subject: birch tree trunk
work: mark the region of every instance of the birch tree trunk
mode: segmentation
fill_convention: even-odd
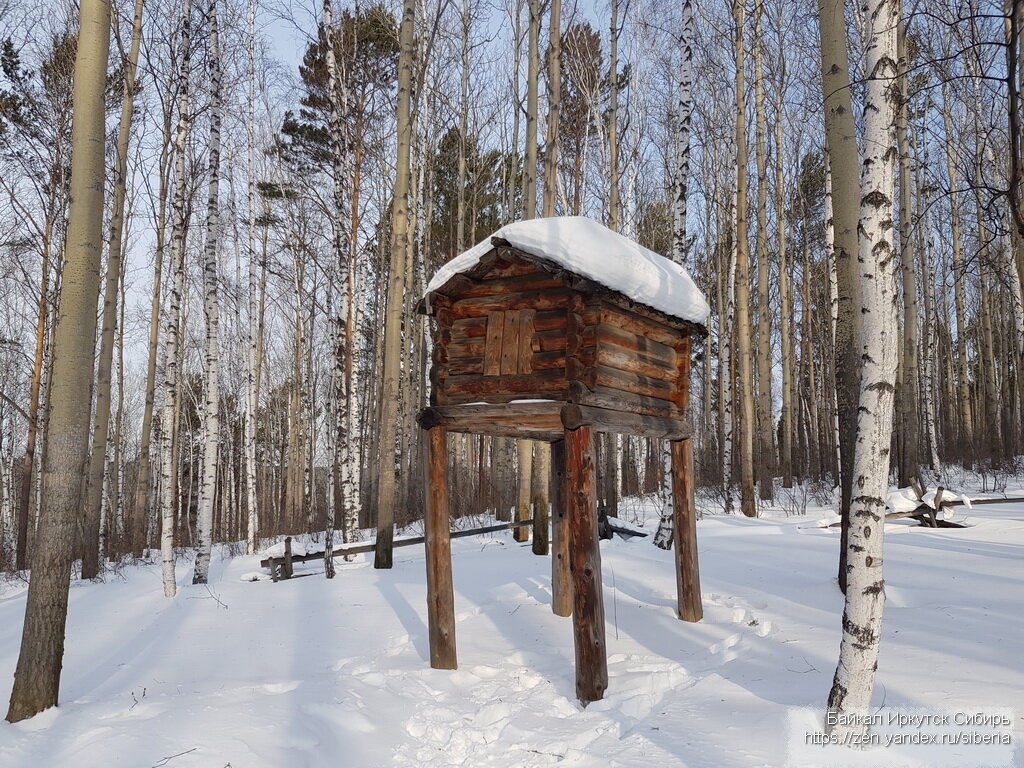
[[[210,108],[210,126],[208,184],[208,198],[203,280],[205,297],[204,307],[206,337],[204,392],[204,426],[203,467],[197,519],[197,553],[192,584],[207,584],[212,548],[214,507],[218,486],[218,466],[220,443],[219,380],[219,284],[218,252],[220,232],[219,192],[221,127],[223,108],[221,58],[217,12],[217,0],[209,0],[206,19],[209,48]]]
[[[191,121],[189,110],[190,49],[191,43],[191,0],[184,0],[183,4],[179,51],[180,61],[178,103],[178,117],[173,151],[174,157],[174,188],[172,202],[171,267],[173,278],[166,319],[163,388],[164,399],[161,416],[161,477],[160,500],[162,576],[165,597],[173,597],[176,593],[174,550],[175,503],[177,484],[176,440],[179,391],[179,354],[181,322],[181,307],[184,296],[184,253],[188,222],[186,206],[186,143]]]
[[[246,515],[247,554],[255,554],[258,549],[259,521],[257,486],[256,442],[257,438],[256,421],[258,408],[260,373],[258,350],[261,330],[257,313],[262,311],[259,305],[260,285],[257,268],[255,195],[256,185],[254,158],[256,151],[255,123],[256,79],[255,56],[256,32],[256,1],[249,0],[247,11],[248,36],[247,45],[248,74],[249,78],[247,100],[247,214],[248,298],[246,377],[246,400],[243,427],[245,437]]]
[[[854,496],[851,504],[846,598],[842,623],[842,639],[836,673],[828,699],[828,725],[841,715],[846,719],[829,727],[842,738],[864,736],[877,664],[884,599],[882,547],[897,366],[898,319],[895,248],[891,241],[896,153],[895,117],[902,98],[897,81],[897,54],[896,31],[899,8],[898,0],[872,0],[864,5],[867,33],[865,40],[865,101],[864,148],[861,179],[860,258],[862,265],[862,351],[863,367],[854,468]]]
[[[111,386],[115,328],[118,308],[118,294],[120,289],[128,149],[134,104],[135,79],[141,36],[143,0],[136,0],[133,21],[130,49],[124,65],[124,92],[118,134],[114,169],[113,200],[102,318],[102,326],[96,384],[97,396],[95,411],[91,454],[86,485],[81,576],[82,580],[96,577],[99,571],[103,480],[107,453],[107,444],[111,410]]]
[[[102,0],[81,0],[73,95],[71,198],[59,305],[53,341],[53,361],[46,455],[42,476],[42,503],[35,541],[21,645],[7,719],[15,723],[57,704],[63,653],[75,523],[80,509],[83,473],[88,456],[91,390],[101,256],[104,197],[104,96],[109,43],[110,5]]]
[[[680,61],[678,102],[674,130],[674,173],[672,178],[673,202],[672,212],[673,230],[671,259],[678,264],[685,265],[688,257],[687,236],[687,206],[690,152],[690,141],[692,110],[693,30],[692,0],[683,0],[681,12],[681,28],[679,42]],[[671,506],[673,497],[670,445],[666,442],[661,448],[662,460],[662,513],[653,543],[661,549],[671,549],[674,533],[674,517]]]

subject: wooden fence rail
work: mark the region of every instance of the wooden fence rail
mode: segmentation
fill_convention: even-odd
[[[291,536],[284,539],[285,551],[283,556],[271,557],[261,560],[261,567],[270,569],[272,578],[275,582],[282,578],[292,578],[293,563],[323,560],[326,554],[322,551],[300,555],[291,555]],[[450,538],[460,538],[528,526],[532,526],[533,522],[532,518],[527,520],[504,523],[484,527],[450,532]],[[332,549],[330,557],[335,558],[354,554],[374,552],[375,542],[355,544],[345,545]],[[425,537],[418,536],[410,538],[395,540],[392,546],[397,547],[418,545],[425,543]]]

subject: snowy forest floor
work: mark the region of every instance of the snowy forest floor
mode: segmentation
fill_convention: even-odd
[[[209,587],[192,586],[190,562],[178,561],[179,596],[163,598],[158,564],[123,567],[105,574],[106,583],[72,583],[60,706],[17,725],[0,724],[0,766],[7,768],[121,766],[187,768],[269,768],[409,766],[708,766],[778,766],[786,763],[786,725],[790,707],[823,707],[838,656],[842,599],[835,582],[838,531],[814,525],[826,512],[812,507],[807,515],[766,517],[707,516],[697,525],[705,619],[694,625],[676,620],[672,554],[653,547],[650,538],[602,542],[610,684],[605,699],[582,709],[575,698],[571,620],[550,613],[550,563],[504,534],[453,541],[459,671],[432,671],[428,662],[423,547],[397,549],[393,571],[374,571],[370,555],[339,563],[336,579],[326,581],[319,563],[296,567],[296,573],[320,574],[276,583],[241,579],[259,568],[258,557],[216,555]],[[886,526],[887,604],[875,703],[914,707],[1016,706],[1015,742],[1022,744],[1024,673],[1024,504],[957,509],[966,529],[925,529],[903,521]],[[6,705],[17,658],[25,603],[25,585],[10,581],[0,593],[0,698]],[[872,751],[863,765],[894,765],[893,759]]]

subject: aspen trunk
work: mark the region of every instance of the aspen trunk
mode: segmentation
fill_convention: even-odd
[[[393,436],[398,428],[398,397],[402,344],[401,338],[406,264],[408,246],[408,200],[410,177],[410,150],[412,127],[410,111],[414,46],[415,0],[404,0],[400,34],[400,53],[398,69],[397,128],[397,148],[396,171],[391,213],[392,222],[391,259],[387,290],[387,307],[385,317],[380,426],[382,435]],[[380,451],[376,507],[377,515],[377,535],[375,551],[375,568],[391,568],[396,481],[395,454],[393,444],[387,440]]]
[[[74,526],[80,508],[83,472],[89,451],[90,399],[102,241],[104,194],[104,95],[109,44],[110,5],[102,0],[81,0],[73,95],[71,202],[66,238],[65,259],[53,348],[47,451],[42,474],[42,502],[38,530],[36,534],[21,645],[7,719],[15,723],[57,704],[64,645]]]
[[[541,18],[540,0],[528,0],[529,21],[528,26],[528,57],[526,127],[523,192],[523,219],[532,219],[536,216],[537,196],[537,170],[538,157],[537,124],[539,112],[539,74],[540,64],[539,41]]]
[[[113,200],[102,318],[102,325],[96,385],[97,396],[92,441],[92,449],[86,485],[81,579],[91,579],[99,574],[102,494],[111,408],[111,371],[113,360],[114,338],[120,288],[128,148],[134,103],[135,79],[141,36],[143,0],[136,0],[130,48],[124,67],[124,93],[118,133],[114,171]]]
[[[884,597],[882,546],[897,363],[898,322],[895,248],[890,239],[894,197],[895,147],[896,139],[894,122],[901,95],[893,85],[897,70],[896,31],[899,4],[893,0],[875,0],[866,8],[867,30],[864,69],[870,74],[865,83],[865,138],[861,180],[860,259],[864,266],[862,284],[863,327],[862,332],[863,369],[854,468],[856,494],[851,505],[846,599],[842,623],[843,631],[838,665],[828,700],[829,714],[867,716],[877,664]],[[829,729],[835,733],[859,736],[867,732],[866,720],[850,719]]]
[[[762,27],[763,3],[756,3],[754,15],[755,116],[755,152],[758,177],[756,218],[757,222],[756,242],[758,311],[757,352],[757,387],[758,471],[759,495],[762,500],[771,500],[774,496],[775,454],[776,454],[772,390],[771,331],[769,292],[768,236],[767,227],[767,201],[768,187],[766,124],[763,68],[762,64],[763,50]]]
[[[737,157],[736,164],[736,228],[735,233],[736,267],[735,297],[736,313],[736,330],[739,395],[739,448],[741,511],[747,517],[758,516],[754,494],[754,452],[753,448],[754,410],[749,283],[749,254],[747,208],[747,140],[745,110],[744,45],[745,9],[744,0],[734,0],[733,11],[736,27],[735,53],[736,65],[735,91],[736,95],[736,117],[735,140]]]
[[[907,486],[917,475],[919,437],[917,407],[919,384],[917,345],[918,332],[916,276],[912,234],[913,200],[911,173],[910,143],[908,133],[908,89],[906,73],[907,68],[905,23],[901,21],[897,35],[898,57],[900,77],[899,88],[905,98],[897,113],[897,134],[899,157],[899,198],[900,246],[899,251],[902,268],[903,317],[902,356],[899,372],[899,405],[900,411],[898,481],[900,486]]]

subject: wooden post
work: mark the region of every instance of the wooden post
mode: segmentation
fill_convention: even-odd
[[[283,577],[289,580],[293,575],[292,552],[292,545],[291,547],[292,538],[289,536],[285,538],[284,546]]]
[[[564,496],[569,534],[569,558],[573,589],[573,617],[576,669],[576,694],[583,705],[602,699],[608,683],[600,552],[597,525],[594,447],[591,427],[584,426],[564,433],[566,451]]]
[[[564,439],[551,444],[551,470],[550,491],[552,526],[552,610],[555,615],[566,617],[572,616],[572,585],[569,567],[569,540],[564,488],[566,459],[566,448]]]
[[[699,622],[703,617],[699,577],[694,492],[692,440],[671,441],[671,453],[673,478],[674,542],[677,588],[677,614],[682,621]]]
[[[427,431],[426,459],[427,471],[425,538],[429,641],[431,667],[437,669],[457,669],[457,664],[450,537],[449,500],[446,453],[446,428],[435,427]]]

